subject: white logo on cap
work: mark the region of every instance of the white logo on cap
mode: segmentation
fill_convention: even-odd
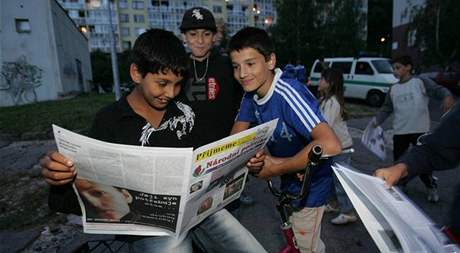
[[[202,14],[201,14],[199,9],[195,9],[191,12],[193,13],[192,16],[193,17],[194,17],[198,20],[203,20],[203,18],[204,18]]]

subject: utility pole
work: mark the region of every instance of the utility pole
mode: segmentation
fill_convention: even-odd
[[[118,63],[116,49],[116,42],[113,27],[112,16],[111,5],[111,1],[113,0],[107,0],[108,9],[109,21],[109,34],[111,53],[111,59],[113,76],[114,86],[113,88],[115,95],[116,100],[119,100],[121,98],[120,85],[118,67]]]

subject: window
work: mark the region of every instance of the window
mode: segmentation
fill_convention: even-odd
[[[414,47],[416,42],[416,30],[410,30],[407,34],[407,45],[410,47]]]
[[[213,6],[213,12],[216,13],[222,13],[222,6]]]
[[[120,9],[124,9],[128,8],[128,5],[127,0],[119,0],[119,1],[118,5]]]
[[[121,30],[121,35],[127,37],[125,36],[130,36],[130,31],[129,27],[122,27]]]
[[[321,62],[317,62],[317,63],[313,71],[319,73],[321,73],[324,69],[326,67],[329,65],[329,62],[324,62],[322,65]]]
[[[136,0],[132,2],[132,9],[144,9],[144,3],[145,2]]]
[[[165,0],[152,0],[151,2],[152,6],[164,6],[168,7],[169,5],[169,1]],[[187,4],[188,3],[184,2],[184,6],[187,6]]]
[[[131,42],[129,41],[123,41],[122,43],[122,47],[124,50],[128,50],[131,49]]]
[[[369,63],[365,62],[357,62],[356,65],[355,70],[355,74],[369,75],[373,75],[374,73],[372,69],[372,68]]]
[[[124,23],[128,23],[129,21],[129,14],[120,14],[119,18],[120,20],[120,22]]]
[[[139,14],[135,14],[134,16],[133,14],[134,22],[137,23],[144,23],[144,15]]]
[[[391,64],[389,60],[374,60],[372,61],[371,61],[373,65],[376,69],[378,73],[384,73],[389,74],[393,73],[393,69]]]
[[[352,62],[333,62],[331,66],[333,68],[337,68],[341,70],[342,70],[343,74],[349,74],[351,70],[351,68]]]
[[[85,16],[85,11],[81,10],[79,12],[78,10],[78,15],[80,18],[84,18]]]
[[[29,19],[15,19],[16,29],[17,32],[20,33],[30,33],[31,31],[31,29]]]

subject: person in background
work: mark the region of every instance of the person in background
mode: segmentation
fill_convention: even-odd
[[[190,50],[189,58],[191,75],[187,82],[185,89],[187,98],[195,112],[197,123],[193,132],[194,140],[194,148],[213,142],[228,136],[230,131],[240,103],[243,91],[237,82],[233,77],[231,63],[229,57],[223,54],[219,48],[224,48],[224,45],[215,45],[218,38],[217,27],[214,17],[210,11],[205,8],[199,7],[192,7],[184,13],[182,22],[180,28],[183,40],[187,45]],[[239,200],[237,200],[226,207],[237,217],[240,203],[251,205],[254,201],[252,197],[243,192]]]
[[[222,54],[218,48],[214,47],[217,37],[217,26],[213,15],[208,9],[200,7],[194,7],[189,9],[184,13],[180,28],[183,40],[190,50],[189,59],[189,70],[191,76],[187,79],[184,89],[186,97],[196,116],[194,128],[192,132],[193,147],[196,148],[229,136],[242,96],[242,89],[233,77],[232,67],[229,57]],[[225,230],[225,226],[221,226],[233,218],[227,210],[231,211],[238,218],[239,200],[235,200],[224,209],[211,216],[194,229],[192,236],[198,247],[207,252],[217,252],[234,251],[251,252],[264,251],[263,247],[256,240],[239,222],[232,229],[241,231],[238,236]],[[249,197],[243,195],[241,199],[243,203],[251,204],[253,200]],[[228,242],[225,244],[218,244],[214,242]]]
[[[324,117],[340,140],[344,153],[334,157],[333,161],[350,165],[351,165],[351,153],[349,152],[352,148],[353,142],[346,123],[345,121],[346,117],[344,102],[344,84],[342,72],[340,70],[332,68],[326,68],[322,73],[319,82],[318,90],[320,95],[320,109]],[[340,213],[339,215],[331,220],[332,223],[337,225],[346,224],[358,220],[353,207],[338,179],[334,175],[334,182],[337,200]]]
[[[411,144],[415,145],[419,137],[430,130],[430,118],[428,105],[429,101],[429,97],[443,99],[442,106],[445,112],[454,104],[454,100],[450,92],[443,87],[422,79],[412,76],[412,72],[413,64],[410,56],[402,56],[395,59],[393,64],[395,77],[399,79],[398,83],[391,86],[386,96],[384,103],[375,117],[374,126],[382,124],[391,114],[394,114],[393,127],[394,134],[393,137],[393,157],[395,162],[407,151]],[[427,200],[431,202],[436,202],[440,199],[437,190],[437,181],[430,171],[426,174],[421,174],[420,178],[428,189]],[[403,181],[403,186],[407,183]]]
[[[235,133],[245,130],[252,124],[261,124],[277,118],[278,122],[273,135],[266,145],[270,155],[259,153],[248,162],[247,167],[260,178],[265,179],[281,175],[281,190],[294,194],[298,193],[301,182],[297,179],[296,172],[304,169],[308,162],[308,154],[311,148],[317,144],[322,146],[324,154],[334,155],[340,152],[341,146],[338,139],[321,115],[316,98],[310,93],[305,85],[293,79],[283,79],[281,69],[275,69],[276,59],[273,43],[265,30],[248,26],[236,33],[231,39],[229,45],[229,51],[233,66],[234,76],[242,86],[245,92],[236,121],[231,132]],[[331,193],[333,184],[331,167],[328,163],[326,166],[319,166],[312,170],[311,181],[311,186],[308,197],[294,203],[295,211],[290,218],[298,245],[301,252],[325,252],[325,246],[320,238],[322,218],[325,204]]]
[[[457,102],[452,109],[443,116],[439,125],[434,131],[420,138],[420,142],[399,159],[394,166],[377,169],[374,173],[374,175],[384,180],[389,187],[395,185],[401,180],[407,178],[411,178],[421,173],[429,173],[435,170],[459,169],[460,163],[460,102]],[[454,199],[453,205],[448,216],[448,223],[453,233],[460,239],[460,215],[457,214],[460,209],[460,185],[458,185]]]

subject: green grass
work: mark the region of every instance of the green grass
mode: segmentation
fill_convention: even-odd
[[[109,93],[101,95],[93,94],[89,94],[78,96],[74,98],[63,100],[41,102],[19,106],[7,107],[0,107],[0,133],[11,135],[18,137],[25,133],[45,133],[51,131],[51,124],[56,124],[69,130],[86,132],[89,128],[96,112],[102,107],[109,104],[115,100],[114,95]]]
[[[110,93],[108,94],[88,94],[65,100],[49,101],[19,106],[7,107],[0,107],[0,134],[7,134],[16,137],[20,137],[25,133],[30,133],[32,138],[47,138],[46,133],[51,133],[51,124],[56,124],[67,129],[85,134],[89,128],[96,112],[102,107],[109,104],[114,101],[114,95]],[[369,116],[373,116],[379,108],[373,108],[361,103],[351,103],[347,101],[346,105],[347,111],[351,118],[356,118]]]

